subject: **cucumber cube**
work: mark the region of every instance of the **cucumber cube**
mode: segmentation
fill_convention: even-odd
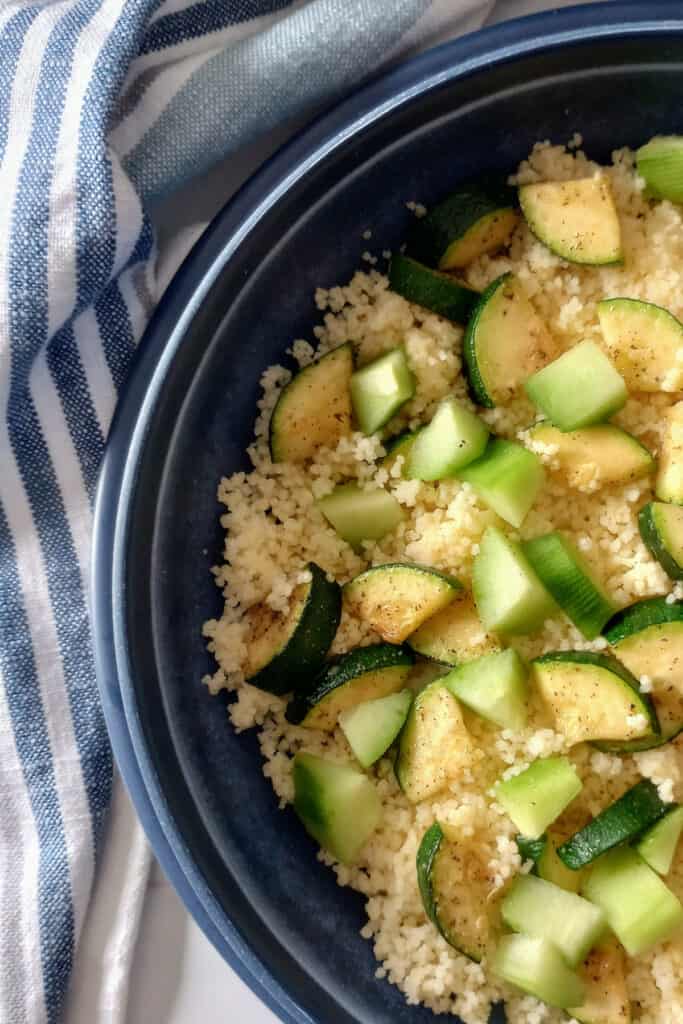
[[[480,418],[452,399],[448,399],[439,406],[430,423],[419,432],[408,455],[405,476],[411,479],[430,481],[453,477],[456,472],[482,455],[487,444],[489,433],[488,428]]]
[[[375,432],[385,425],[404,403],[415,394],[415,380],[406,360],[405,353],[402,348],[395,348],[351,375],[350,385],[351,399],[356,419],[362,432],[369,435]]]
[[[526,770],[513,777],[499,782],[495,788],[495,799],[504,809],[522,834],[531,839],[539,838],[582,790],[582,783],[571,763],[564,757],[551,757],[534,761]]]
[[[519,527],[534,503],[544,480],[544,470],[538,457],[532,452],[517,443],[499,439],[491,441],[481,457],[458,472],[458,478],[470,484],[481,499],[504,520],[515,527]]]
[[[589,340],[580,343],[529,378],[525,385],[528,396],[553,424],[563,431],[570,431],[606,420],[626,403],[627,391],[624,381],[611,362],[598,346]]]
[[[513,648],[489,654],[464,664],[450,672],[444,679],[444,683],[459,700],[472,710],[503,728],[519,731],[526,725],[527,711],[527,671],[521,658]]]
[[[516,987],[550,1005],[564,1009],[582,1004],[584,997],[584,987],[580,979],[567,965],[557,947],[546,939],[521,935],[506,935],[500,941],[492,962],[492,968],[495,974]]]
[[[643,836],[636,848],[647,864],[661,875],[665,875],[670,871],[683,828],[683,807],[676,807],[652,826]]]
[[[341,538],[356,548],[360,547],[363,541],[379,540],[398,525],[403,519],[403,511],[397,500],[387,491],[381,488],[366,490],[353,483],[336,486],[332,493],[318,500],[317,506]]]
[[[392,744],[403,727],[412,703],[412,694],[410,690],[404,690],[384,697],[367,701],[345,711],[339,716],[339,724],[354,754],[361,765],[366,768],[376,762]]]
[[[638,173],[646,182],[648,196],[666,199],[678,203],[683,202],[683,136],[656,136],[636,151],[636,164]]]
[[[473,566],[473,592],[479,616],[486,630],[510,634],[531,633],[541,627],[544,621],[556,611],[556,606],[524,555],[519,544],[511,540],[495,527],[488,527],[482,539]]]

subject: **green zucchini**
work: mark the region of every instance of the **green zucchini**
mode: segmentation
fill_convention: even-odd
[[[377,644],[359,648],[337,657],[326,664],[311,684],[309,689],[297,693],[287,706],[286,717],[290,723],[323,730],[334,730],[340,713],[362,702],[386,696],[402,689],[414,663],[414,656],[408,649],[388,644]]]
[[[410,690],[403,690],[383,697],[369,700],[341,712],[339,716],[339,724],[354,754],[362,767],[367,768],[379,760],[396,739],[404,724],[414,696]]]
[[[547,182],[524,185],[519,188],[519,199],[523,214],[533,234],[554,253],[569,262],[592,265],[618,264],[624,261],[619,220],[609,181],[601,175],[595,177],[559,182]]]
[[[636,846],[637,851],[650,867],[661,875],[669,874],[683,830],[683,808],[677,805],[672,807],[644,833]]]
[[[672,580],[683,580],[683,508],[661,502],[653,501],[642,507],[638,518],[640,534],[645,544]]]
[[[389,270],[389,285],[392,290],[411,302],[421,306],[445,318],[461,324],[466,323],[479,297],[479,293],[449,274],[430,268],[408,256],[396,252],[392,254]]]
[[[537,455],[517,443],[501,439],[492,439],[482,456],[459,471],[457,475],[464,482],[469,484],[481,500],[499,516],[514,527],[519,527],[534,503],[544,482],[544,469]]]
[[[683,504],[683,402],[678,402],[667,410],[665,417],[665,430],[659,454],[658,472],[656,477],[655,490],[656,497],[662,501]]]
[[[499,650],[500,646],[496,640],[484,630],[472,598],[469,594],[462,592],[444,609],[428,619],[422,626],[408,637],[406,642],[416,653],[445,665],[457,665]]]
[[[555,832],[549,831],[537,839],[530,839],[521,835],[516,837],[517,846],[523,860],[530,860],[534,862],[533,874],[562,888],[569,892],[579,892],[583,878],[583,872],[568,869],[557,855],[557,849],[562,841]]]
[[[513,648],[486,655],[456,668],[443,678],[443,683],[466,707],[502,728],[518,731],[524,728],[527,718],[527,670],[521,658]]]
[[[558,948],[547,939],[518,934],[504,935],[499,943],[491,964],[492,971],[505,981],[551,1006],[565,1008],[583,1001],[585,993],[583,984],[576,973],[568,966]]]
[[[269,438],[272,461],[299,463],[311,458],[320,447],[334,447],[340,438],[349,434],[352,427],[352,413],[349,387],[353,370],[353,353],[351,343],[346,343],[333,350],[298,373],[282,391],[271,416]]]
[[[349,611],[365,621],[388,643],[401,643],[428,619],[453,601],[462,588],[460,583],[453,577],[431,568],[407,563],[389,563],[367,569],[344,586],[344,601]]]
[[[408,453],[404,474],[407,478],[429,481],[455,477],[457,472],[480,457],[486,448],[489,435],[488,427],[480,418],[450,397],[439,405],[430,423],[419,431]]]
[[[471,394],[475,402],[489,408],[508,401],[517,394],[526,379],[557,356],[557,346],[545,325],[534,309],[519,280],[509,272],[494,280],[480,297],[467,327],[463,345],[463,350]]]
[[[676,135],[670,136],[656,136],[636,151],[636,166],[638,174],[645,180],[649,197],[665,199],[675,203],[683,203],[683,137]]]
[[[384,426],[415,393],[415,379],[409,367],[404,350],[396,347],[353,373],[350,379],[349,386],[354,415],[361,431],[367,435],[373,434]]]
[[[569,486],[590,492],[604,486],[627,483],[648,475],[655,468],[655,460],[646,447],[630,434],[611,423],[598,424],[566,433],[544,421],[531,429],[529,435],[532,443],[538,442],[552,450],[552,462],[556,464]]]
[[[494,791],[496,799],[526,839],[539,839],[550,826],[582,790],[582,783],[570,761],[564,757],[550,757],[534,761],[528,768],[516,775],[498,782]]]
[[[521,545],[511,540],[495,527],[488,527],[482,538],[473,566],[473,591],[477,609],[486,630],[509,634],[532,633],[541,627],[546,619],[553,615],[556,610],[555,604],[523,553]]]
[[[339,624],[341,612],[341,591],[337,583],[329,581],[324,571],[312,562],[306,568],[311,577],[309,582],[299,584],[293,591],[287,613],[277,612],[264,603],[255,606],[247,611],[245,618],[248,627],[249,639],[245,677],[249,683],[263,690],[280,695],[307,685],[313,675],[319,670],[333,641]]]
[[[550,421],[562,431],[573,431],[603,421],[623,407],[628,396],[624,381],[606,355],[592,341],[583,341],[529,378],[525,385],[528,396]]]
[[[404,520],[404,512],[398,501],[386,490],[382,488],[365,489],[355,482],[336,486],[333,491],[316,502],[318,508],[339,536],[357,550],[361,548],[364,541],[377,541],[396,528]]]
[[[567,1014],[581,1024],[631,1024],[631,1006],[627,988],[624,956],[621,948],[615,941],[604,941],[589,954],[578,973],[584,985],[585,995],[581,1006],[569,1008]]]
[[[625,298],[611,298],[600,301],[596,306],[602,333],[608,353],[630,390],[641,392],[661,391],[674,392],[683,389],[683,364],[676,358],[683,345],[683,324],[667,310],[657,305],[640,300]]]

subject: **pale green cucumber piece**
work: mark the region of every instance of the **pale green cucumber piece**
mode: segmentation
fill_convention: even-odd
[[[584,886],[584,896],[602,909],[612,930],[630,956],[637,956],[648,951],[656,944],[672,937],[683,925],[683,908],[675,895],[634,849],[624,847],[610,851],[595,863]]]
[[[485,629],[508,634],[532,633],[541,627],[546,619],[558,611],[555,604],[523,553],[520,545],[507,537],[497,527],[489,527],[484,534],[473,564],[473,592],[478,612]]]
[[[683,807],[675,806],[645,832],[636,846],[637,851],[647,864],[661,875],[666,875],[670,871],[683,829]]]
[[[479,417],[451,398],[440,403],[430,423],[419,431],[409,452],[404,474],[407,478],[430,481],[453,477],[460,470],[480,457],[486,448],[489,435],[488,427]]]
[[[584,987],[578,976],[566,963],[561,953],[553,943],[545,939],[518,934],[504,936],[499,943],[491,964],[492,972],[512,985],[552,1006],[563,1008],[582,1003],[584,996]]]
[[[648,475],[655,467],[655,461],[651,453],[632,435],[610,423],[600,424],[565,433],[545,421],[530,429],[530,440],[548,447],[553,463],[558,463],[558,469],[570,486],[589,493],[601,487],[613,484],[624,484]]]
[[[403,459],[400,476],[405,478],[405,471],[407,462],[407,458],[414,443],[418,435],[419,431],[405,431],[400,434],[384,442],[384,447],[387,453],[381,460],[381,466],[391,473],[394,464],[400,455]]]
[[[585,992],[584,999],[580,1007],[572,1007],[567,1010],[568,1014],[581,1024],[631,1024],[631,1008],[627,985],[623,950],[615,941],[604,941],[590,953],[579,970],[579,976],[584,984]]]
[[[350,377],[350,394],[356,420],[362,432],[368,435],[377,431],[386,424],[415,393],[415,379],[408,365],[405,353],[402,348],[395,348],[357,371]]]
[[[460,701],[471,710],[503,728],[518,731],[524,728],[527,718],[527,670],[521,658],[513,648],[489,654],[456,668],[443,678],[443,682]]]
[[[363,847],[380,823],[382,815],[381,801],[372,782],[349,763],[333,761],[307,753],[298,752],[294,757],[293,768],[294,790],[294,809],[311,836],[342,863],[351,864],[357,860]]]
[[[495,787],[495,799],[504,809],[524,837],[534,839],[541,837],[549,825],[553,823],[582,790],[582,783],[570,761],[563,757],[551,757],[534,761],[526,770],[515,776],[498,782]]]
[[[389,271],[389,283],[391,290],[399,294],[409,301],[425,308],[445,318],[461,324],[466,323],[479,297],[479,293],[451,275],[428,267],[408,256],[395,251],[392,255]]]
[[[655,496],[662,501],[678,504],[683,504],[683,402],[678,402],[667,410],[665,417],[665,430],[659,454],[658,469],[655,485]]]
[[[354,754],[363,768],[369,767],[382,757],[395,740],[404,725],[413,697],[411,690],[404,690],[384,697],[368,700],[340,713],[339,724]]]
[[[573,431],[607,419],[626,404],[627,390],[622,378],[606,355],[592,341],[583,341],[578,344],[528,379],[525,386],[530,399],[554,425],[563,431]]]
[[[458,580],[451,576],[428,567],[405,563],[389,563],[368,569],[346,584],[343,590],[344,601],[349,611],[365,621],[385,640],[390,643],[400,644],[427,620],[454,600],[462,588]]]
[[[377,541],[396,528],[404,518],[404,512],[398,501],[386,490],[382,488],[363,489],[356,483],[338,485],[333,491],[316,502],[318,508],[340,537],[356,549],[360,548],[364,541]]]
[[[610,298],[597,303],[597,311],[607,351],[630,391],[644,392],[674,392],[683,389],[683,364],[676,358],[683,346],[683,324],[666,309],[651,303],[629,298]]]
[[[675,203],[683,203],[683,137],[676,135],[670,136],[656,136],[636,151],[636,167],[639,175],[646,181],[647,195],[654,198],[665,199]]]
[[[519,199],[523,214],[533,234],[554,253],[567,261],[581,264],[598,265],[621,263],[623,258],[620,224],[609,181],[602,174],[595,177],[558,182],[546,182],[524,185],[519,188]]]
[[[514,527],[519,527],[534,503],[544,482],[544,470],[539,458],[532,452],[515,442],[501,439],[492,439],[482,456],[459,471],[457,476],[472,487],[479,498],[499,516]]]
[[[500,645],[484,628],[480,620],[471,595],[463,592],[444,609],[428,619],[422,626],[407,638],[406,642],[416,653],[445,665],[456,665],[470,661],[500,649]]]
[[[655,501],[644,506],[639,513],[639,529],[643,541],[670,578],[674,580],[683,580],[683,507]]]

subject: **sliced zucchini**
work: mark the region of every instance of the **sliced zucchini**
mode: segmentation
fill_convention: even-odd
[[[300,752],[295,755],[293,763],[294,795],[294,809],[311,836],[342,863],[351,864],[357,860],[362,848],[380,823],[382,815],[381,801],[372,782],[348,763],[333,761],[310,754]]]
[[[369,568],[344,586],[344,601],[351,612],[367,622],[385,640],[391,643],[401,643],[428,619],[453,601],[461,589],[461,584],[453,577],[431,568],[407,563],[390,563]]]
[[[526,379],[557,356],[557,346],[545,325],[534,309],[519,280],[510,273],[506,273],[492,282],[480,297],[468,325],[463,344],[463,350],[471,393],[475,402],[489,408],[508,401],[517,393]]]
[[[458,472],[458,477],[464,482],[469,483],[481,500],[503,519],[515,527],[519,527],[534,503],[544,482],[544,470],[539,458],[532,452],[515,442],[501,439],[493,439],[489,443],[483,455]]]
[[[603,300],[597,304],[598,317],[608,353],[631,391],[658,391],[673,392],[683,389],[683,364],[677,360],[677,355],[683,345],[683,324],[667,310],[654,304],[629,298],[613,298]]]
[[[623,380],[606,355],[592,341],[583,341],[528,379],[525,386],[529,398],[553,424],[563,431],[573,431],[605,420],[625,405],[627,397],[627,391]]]
[[[418,432],[409,452],[404,473],[406,478],[431,481],[454,477],[457,472],[480,457],[486,448],[489,435],[488,427],[481,419],[450,397],[439,405],[430,423]]]
[[[563,757],[549,757],[534,761],[528,768],[513,777],[498,782],[495,787],[495,798],[526,839],[538,839],[582,790],[582,783],[570,761]]]
[[[271,416],[269,432],[269,442],[272,461],[299,463],[311,458],[320,447],[335,447],[339,439],[351,433],[351,401],[349,388],[353,370],[353,353],[351,343],[346,343],[333,350],[314,363],[300,371],[282,391]]]
[[[362,767],[367,768],[379,760],[392,744],[402,729],[412,702],[413,696],[411,690],[403,690],[384,697],[369,700],[341,712],[339,719],[339,724],[354,754]]]
[[[656,497],[665,502],[671,502],[675,504],[683,504],[683,402],[678,402],[667,410],[665,417],[665,430],[659,455],[659,463],[655,486]]]
[[[355,483],[348,483],[337,486],[328,496],[318,499],[316,505],[341,538],[358,550],[364,541],[377,541],[396,528],[405,516],[400,504],[389,492],[382,488],[374,488],[367,490]]]
[[[537,839],[531,839],[521,836],[517,836],[516,840],[520,855],[525,860],[532,860],[534,864],[533,873],[544,880],[551,882],[569,892],[579,892],[583,879],[583,872],[568,869],[557,855],[557,849],[562,841],[555,832],[550,831]]]
[[[553,717],[555,729],[566,737],[570,744],[588,741],[611,741],[611,749],[659,731],[656,713],[648,695],[641,692],[638,680],[615,658],[607,655],[581,651],[557,651],[542,656],[532,661],[532,674],[541,698]]]
[[[569,262],[592,265],[621,264],[623,257],[620,224],[609,181],[602,174],[594,177],[560,182],[547,182],[524,185],[519,188],[519,199],[523,214],[533,234],[554,253]]]
[[[443,682],[460,701],[473,711],[503,728],[518,731],[524,728],[527,718],[527,670],[521,658],[513,648],[486,655],[456,668],[443,678]]]
[[[600,943],[588,956],[579,972],[580,977],[584,984],[585,996],[581,1006],[568,1009],[568,1014],[581,1024],[631,1024],[631,1008],[626,982],[626,975],[623,951],[615,941]]]
[[[655,198],[664,199],[677,203],[683,202],[683,140],[682,136],[656,136],[636,151],[636,166],[638,173],[646,182],[648,196]]]
[[[545,620],[557,610],[555,604],[523,553],[521,545],[511,540],[495,527],[489,527],[484,534],[473,564],[473,591],[477,609],[484,627],[491,631],[512,634],[531,633],[540,628]]]
[[[591,863],[611,849],[634,839],[666,814],[671,807],[660,799],[656,786],[649,780],[645,779],[635,785],[558,848],[558,856],[569,869],[577,870]]]
[[[479,962],[487,952],[491,937],[490,912],[481,912],[487,905],[493,890],[493,884],[486,866],[472,849],[471,844],[463,844],[452,826],[436,822],[425,833],[417,853],[416,863],[418,884],[426,914],[449,944],[472,960]]]
[[[683,807],[674,806],[662,817],[646,831],[636,846],[637,851],[650,867],[661,875],[669,874],[683,830]]]
[[[624,484],[643,477],[654,470],[655,464],[653,456],[635,437],[611,423],[598,424],[571,432],[565,433],[548,423],[542,422],[530,430],[530,440],[552,447],[553,451],[552,459],[559,464],[559,470],[571,487],[589,492],[610,484]]]
[[[334,730],[340,713],[365,701],[384,697],[402,689],[414,663],[414,656],[408,649],[388,644],[376,644],[351,651],[328,662],[313,681],[309,689],[296,694],[289,703],[286,710],[287,720],[293,724],[324,730]]]
[[[496,640],[484,630],[472,598],[469,594],[462,592],[447,607],[430,618],[415,632],[408,637],[406,642],[415,652],[425,657],[446,665],[457,665],[496,651],[500,646]]]
[[[361,431],[367,435],[374,433],[384,426],[415,393],[415,379],[408,365],[405,353],[402,348],[395,348],[352,374],[349,385],[354,414]]]
[[[392,254],[389,272],[389,285],[392,290],[411,302],[421,306],[445,318],[461,324],[466,323],[479,297],[479,293],[454,277],[441,271],[432,269],[406,255],[396,252]]]
[[[314,563],[309,563],[306,567],[311,577],[309,582],[300,584],[293,591],[288,612],[284,614],[276,611],[263,603],[249,609],[245,617],[249,633],[248,653],[245,674],[247,681],[260,689],[280,695],[307,685],[322,664],[336,634],[341,614],[341,590],[337,582],[330,582],[323,570]]]
[[[642,539],[650,551],[671,579],[676,580],[683,580],[683,508],[677,506],[655,501],[644,506],[639,513],[639,528]]]
[[[495,251],[507,244],[519,218],[514,190],[499,182],[483,181],[464,184],[454,193],[436,206],[415,224],[409,246],[409,254],[427,265],[444,270],[462,269],[484,254]]]
[[[596,862],[584,887],[584,895],[603,910],[610,927],[630,956],[637,956],[646,952],[659,942],[668,940],[683,926],[683,908],[677,898],[635,850],[626,847],[613,850]]]
[[[500,941],[491,965],[493,972],[507,982],[551,1006],[565,1008],[583,1001],[585,993],[584,987],[579,977],[566,963],[562,955],[555,945],[546,939],[517,934],[505,935]]]
[[[401,735],[395,769],[398,782],[408,799],[415,804],[441,791],[453,779],[457,778],[472,765],[476,748],[465,726],[458,701],[438,679],[429,685],[415,698]]]
[[[522,546],[524,553],[544,585],[568,617],[589,640],[597,637],[616,610],[614,604],[592,577],[584,561],[571,543],[556,531],[530,540]]]

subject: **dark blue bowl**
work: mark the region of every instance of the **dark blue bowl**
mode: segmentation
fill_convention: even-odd
[[[359,264],[364,229],[372,227],[374,249],[393,248],[406,234],[406,199],[432,202],[457,181],[485,170],[510,170],[538,139],[565,141],[578,129],[590,154],[607,159],[612,148],[683,129],[683,21],[678,1],[584,6],[506,24],[433,50],[365,88],[309,129],[272,160],[221,213],[183,266],[149,328],[114,424],[99,492],[94,558],[94,615],[101,694],[118,763],[155,850],[170,879],[207,935],[241,976],[284,1021],[388,1024],[433,1022],[431,1011],[407,1006],[397,989],[375,979],[371,946],[357,934],[364,920],[361,897],[338,887],[290,810],[282,814],[262,773],[255,737],[231,732],[222,700],[210,698],[199,680],[211,667],[200,636],[201,622],[221,609],[208,567],[219,558],[221,540],[215,494],[218,477],[246,466],[244,451],[252,430],[260,373],[297,337],[309,337],[318,316],[311,297],[316,286],[344,282]]]

